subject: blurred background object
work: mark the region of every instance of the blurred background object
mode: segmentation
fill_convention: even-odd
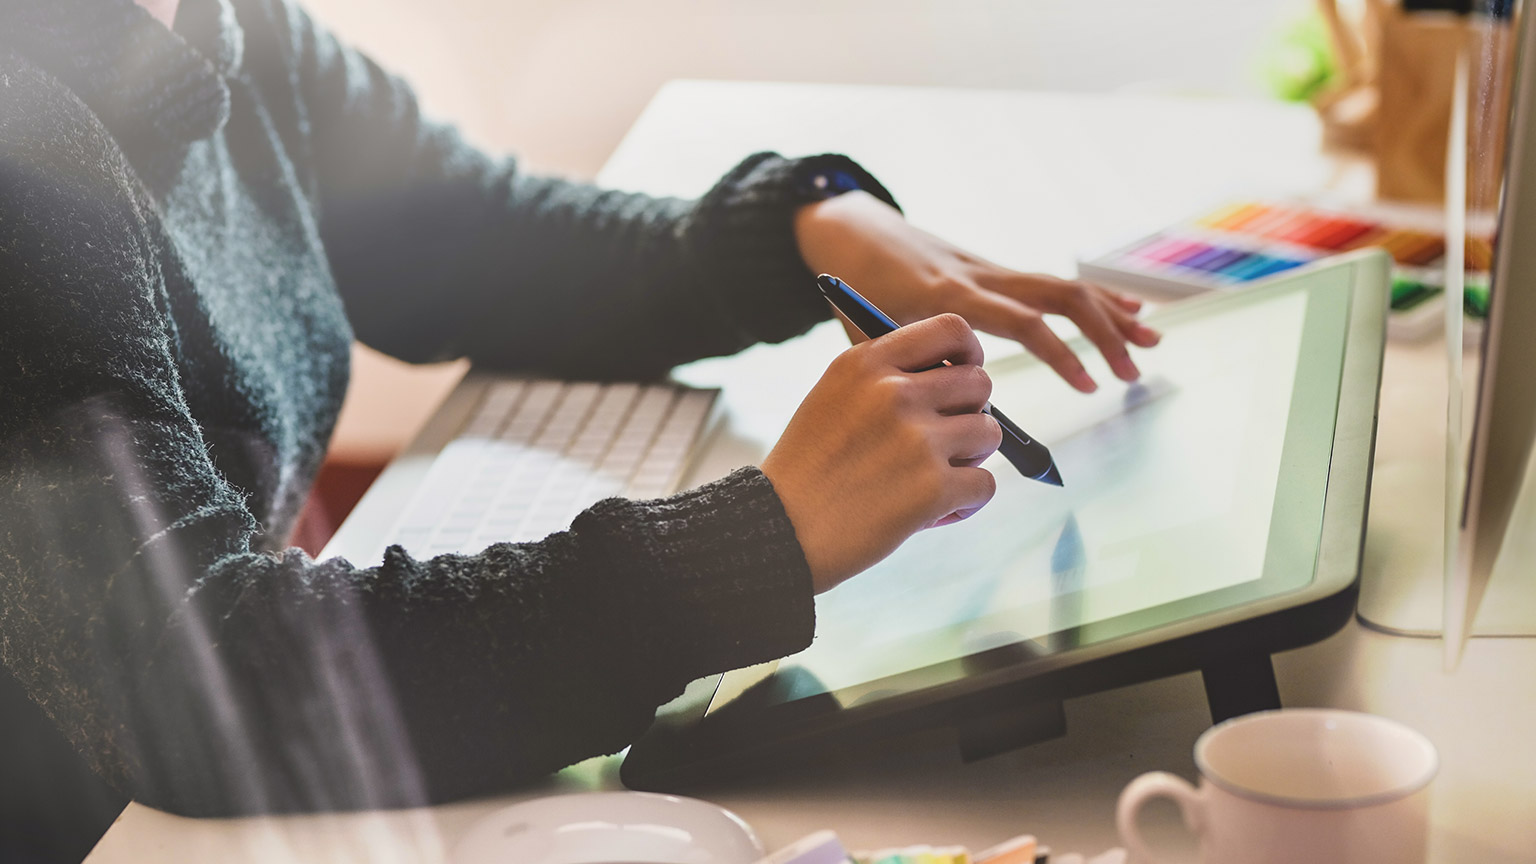
[[[1447,139],[1455,68],[1459,55],[1467,57],[1469,121],[1467,206],[1487,212],[1496,207],[1502,176],[1510,88],[1514,80],[1513,0],[1357,0],[1353,3],[1317,0],[1315,15],[1303,19],[1288,33],[1286,63],[1272,72],[1272,86],[1280,93],[1312,101],[1323,120],[1327,144],[1367,152],[1375,165],[1377,197],[1385,200],[1437,205],[1444,198]]]

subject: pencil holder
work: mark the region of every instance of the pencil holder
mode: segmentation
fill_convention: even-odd
[[[1358,147],[1368,152],[1375,166],[1378,198],[1431,204],[1443,201],[1448,132],[1457,58],[1465,54],[1468,66],[1468,206],[1476,210],[1496,207],[1501,182],[1513,70],[1513,29],[1502,4],[1486,5],[1483,12],[1417,8],[1421,6],[1457,4],[1410,3],[1407,7],[1382,0],[1366,0],[1362,16],[1352,20],[1340,14],[1335,0],[1318,0],[1340,68],[1339,84],[1315,101],[1332,144]]]

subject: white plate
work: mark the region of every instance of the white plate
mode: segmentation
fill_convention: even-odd
[[[455,848],[453,864],[694,864],[753,864],[765,854],[749,825],[728,810],[694,799],[640,792],[601,792],[544,798],[513,805],[491,814],[475,824]]]

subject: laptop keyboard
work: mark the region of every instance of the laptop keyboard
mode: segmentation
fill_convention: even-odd
[[[537,379],[494,381],[459,434],[439,453],[419,491],[390,534],[389,543],[401,545],[418,557],[454,552],[475,553],[492,543],[534,541],[567,527],[582,510],[601,499],[616,496],[638,499],[662,497],[675,491],[720,391],[661,384],[573,382]]]

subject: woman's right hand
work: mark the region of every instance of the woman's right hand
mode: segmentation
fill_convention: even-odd
[[[880,338],[857,344],[837,357],[799,407],[783,435],[761,466],[783,503],[810,566],[816,591],[823,592],[884,558],[916,531],[968,517],[990,500],[995,491],[995,478],[978,464],[998,448],[1003,433],[994,418],[980,412],[990,396],[991,381],[981,367],[983,351],[969,325],[959,315],[943,314],[905,326]],[[943,360],[951,361],[949,367],[928,369]]]

